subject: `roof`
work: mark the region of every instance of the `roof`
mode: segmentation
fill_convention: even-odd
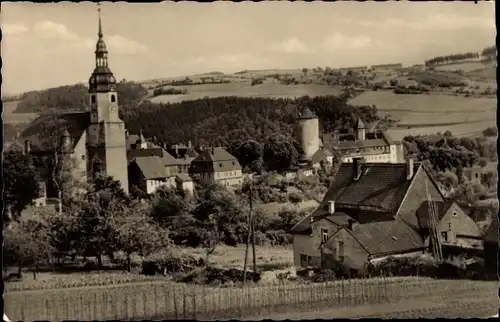
[[[366,129],[366,127],[364,123],[360,117],[358,117],[357,122],[357,126],[356,124],[357,129]]]
[[[290,231],[294,234],[303,234],[311,232],[311,224],[318,221],[323,220],[327,220],[339,226],[346,225],[352,218],[346,214],[342,212],[334,212],[334,214],[330,214],[326,209],[321,208],[317,208],[314,212],[309,215],[305,217],[294,226]]]
[[[315,152],[311,158],[311,159],[313,162],[314,163],[319,162],[327,158],[328,157],[333,157],[333,154],[329,149],[325,148],[321,148],[317,151]]]
[[[57,122],[55,126],[62,132],[65,127],[68,131],[72,140],[73,145],[72,148],[74,148],[90,124],[90,112],[84,112],[78,111],[80,112],[75,112],[51,115],[42,115],[35,119],[20,135],[18,139],[21,143],[27,140],[31,141],[31,148],[33,152],[49,152],[52,145],[49,140],[48,131],[52,132],[53,130],[49,124],[52,122]]]
[[[131,149],[127,151],[127,160],[130,162],[137,158],[141,158],[146,157],[155,156],[159,157],[162,161],[164,166],[170,166],[179,165],[176,159],[161,147],[145,149]]]
[[[323,137],[324,145],[331,149],[338,150],[342,150],[359,149],[377,147],[386,147],[386,146],[399,143],[399,142],[395,140],[385,131],[379,132],[369,132],[365,134],[366,140],[356,140],[354,134],[342,135],[342,137],[337,136],[337,137],[331,134],[324,134]]]
[[[424,249],[425,247],[422,237],[414,230],[402,221],[398,220],[376,222],[356,225],[351,232],[353,236],[367,251],[371,255],[386,255]]]
[[[429,216],[430,210],[431,205],[434,205],[434,209],[436,210],[437,220],[441,220],[445,214],[454,202],[455,201],[449,200],[443,201],[426,201],[422,202],[416,212],[417,217],[420,229],[429,229]]]
[[[166,150],[171,154],[171,155],[178,159],[185,158],[196,158],[199,154],[196,150],[195,148],[189,147],[180,147],[178,146],[177,148],[173,147]]]
[[[193,180],[188,174],[182,173],[180,173],[176,175],[176,179],[182,182],[186,182],[193,181]]]
[[[135,163],[141,171],[146,180],[155,179],[165,178],[167,177],[165,169],[162,161],[160,157],[156,156],[145,157],[136,158],[130,163]]]
[[[197,171],[197,163],[210,163],[210,168],[203,167],[204,170],[215,171],[229,171],[240,170],[242,169],[237,159],[223,148],[219,147],[211,148],[203,150],[192,162],[191,165],[191,170]]]
[[[354,163],[342,163],[321,204],[326,204],[331,200],[335,201],[337,207],[344,205],[348,205],[357,207],[362,206],[368,206],[383,212],[395,214],[408,190],[412,180],[407,180],[406,163],[395,164],[383,163],[365,163],[361,165],[361,175],[358,180],[354,180]],[[415,162],[413,172],[417,173],[422,164]]]
[[[303,119],[314,119],[318,117],[307,107],[305,107],[301,114],[300,112],[299,115],[297,118],[298,120]]]
[[[484,236],[484,241],[487,243],[498,244],[499,242],[499,220],[498,216],[494,215],[492,217],[492,221],[489,226],[486,230]]]

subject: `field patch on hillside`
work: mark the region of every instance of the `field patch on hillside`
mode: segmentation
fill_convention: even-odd
[[[469,77],[474,77],[490,79],[496,79],[496,68],[494,67],[490,68],[485,68],[471,71],[466,74]]]
[[[435,70],[446,71],[452,71],[461,70],[465,72],[468,72],[485,68],[485,64],[482,63],[478,61],[468,61],[470,62],[465,62],[452,64],[442,65],[434,67]]]
[[[15,124],[30,122],[37,117],[37,113],[13,113],[16,109],[19,102],[20,101],[12,101],[8,102],[3,102],[3,121],[4,123]]]
[[[391,130],[395,140],[406,135],[426,134],[449,131],[456,135],[473,135],[490,126],[496,126],[496,98],[470,98],[447,95],[400,95],[387,91],[364,92],[349,102],[354,105],[375,105],[381,117],[389,115],[394,119],[399,120],[398,128]]]
[[[312,97],[316,96],[337,95],[341,92],[341,87],[334,87],[327,85],[308,84],[290,85],[283,85],[273,82],[266,82],[263,84],[252,86],[248,83],[233,83],[222,84],[209,84],[189,86],[178,86],[178,88],[187,89],[188,94],[176,95],[163,95],[152,98],[151,101],[155,103],[175,103],[188,100],[194,100],[201,99],[206,97],[210,98],[228,96],[251,97],[291,98],[299,97],[308,95]]]

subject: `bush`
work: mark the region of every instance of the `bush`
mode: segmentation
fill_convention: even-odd
[[[177,255],[171,252],[166,252],[168,253],[156,254],[149,257],[143,261],[142,266],[142,270],[141,274],[150,276],[155,275],[167,273],[171,274],[172,273],[184,272],[184,271],[193,269],[193,268],[205,265],[205,261],[201,258],[197,259],[192,256],[186,255]]]
[[[298,203],[302,201],[303,199],[301,195],[297,193],[293,192],[294,193],[290,193],[288,197],[290,202],[294,203]]]

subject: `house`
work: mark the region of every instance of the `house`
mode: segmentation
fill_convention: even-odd
[[[213,148],[209,148],[202,151],[191,163],[189,171],[189,175],[199,175],[201,179],[214,181],[224,186],[240,186],[243,182],[242,168],[237,159],[229,153],[224,148],[218,147]]]
[[[313,263],[321,262],[323,251],[339,259],[345,258],[347,264],[354,268],[363,266],[363,261],[381,256],[400,254],[412,255],[421,253],[426,248],[425,241],[428,236],[424,228],[423,218],[418,216],[417,212],[423,203],[427,201],[445,202],[445,199],[432,179],[420,163],[414,163],[411,159],[404,163],[364,163],[362,159],[355,158],[352,163],[342,163],[329,189],[318,208],[292,228],[294,251],[294,262],[296,266],[302,266],[304,258],[310,258]],[[477,226],[469,217],[463,215],[457,205],[452,204],[442,208],[441,226],[446,226],[446,232],[455,239],[468,240],[475,235]],[[450,216],[454,219],[451,228],[448,224]],[[341,243],[334,247],[333,241]],[[379,246],[369,246],[370,242]],[[456,217],[452,216],[457,211]],[[378,251],[373,247],[379,247]]]
[[[493,178],[488,178],[488,176],[492,176],[496,175],[497,169],[497,162],[490,162],[487,166],[483,167],[475,166],[468,168],[463,168],[463,173],[472,183],[476,184],[489,185],[491,181],[497,181],[495,180],[490,180]]]
[[[454,248],[471,249],[480,249],[483,247],[482,236],[482,231],[476,222],[455,202],[451,200],[443,201],[424,201],[418,208],[416,213],[421,235],[426,236],[425,244],[429,245],[430,222],[429,213],[434,210],[436,217],[437,225],[436,225],[442,246],[450,248],[450,250]]]
[[[493,274],[498,274],[499,260],[499,220],[498,215],[492,215],[492,221],[488,228],[485,232],[483,239],[484,243],[484,259],[486,271]]]
[[[178,190],[181,191],[185,192],[186,196],[192,197],[194,192],[194,183],[192,179],[188,174],[184,173],[181,173],[176,176],[175,180],[176,184]]]
[[[166,151],[173,156],[181,166],[181,172],[188,173],[191,162],[198,156],[201,151],[196,149],[192,147],[190,140],[187,145],[180,144],[176,144]]]
[[[332,134],[323,134],[323,142],[324,146],[331,151],[337,151],[341,156],[342,162],[351,162],[355,158],[363,157],[367,162],[376,163],[399,163],[404,162],[404,152],[402,143],[398,141],[393,140],[387,132],[369,132],[362,120],[358,118],[355,129],[343,129],[336,131]]]
[[[176,187],[176,176],[182,172],[179,164],[175,158],[162,148],[153,144],[151,148],[137,149],[128,150],[127,154],[129,177],[130,184],[134,185],[149,194],[154,192],[159,186],[164,185],[171,187]]]

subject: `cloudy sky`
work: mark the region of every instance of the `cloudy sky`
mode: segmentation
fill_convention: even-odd
[[[467,51],[477,51],[494,43],[495,31],[494,4],[486,2],[422,2],[418,3],[400,2],[373,3],[343,2],[330,3],[322,2],[307,3],[287,2],[234,3],[228,2],[200,3],[193,2],[142,4],[119,3],[102,3],[103,28],[110,58],[110,67],[118,79],[141,80],[214,71],[233,72],[246,69],[296,68],[321,66],[340,67],[400,62],[404,64],[420,63],[425,59],[436,55]],[[11,93],[75,83],[87,80],[94,67],[93,53],[97,37],[97,8],[95,3],[3,3],[1,12],[3,76],[3,92]]]

